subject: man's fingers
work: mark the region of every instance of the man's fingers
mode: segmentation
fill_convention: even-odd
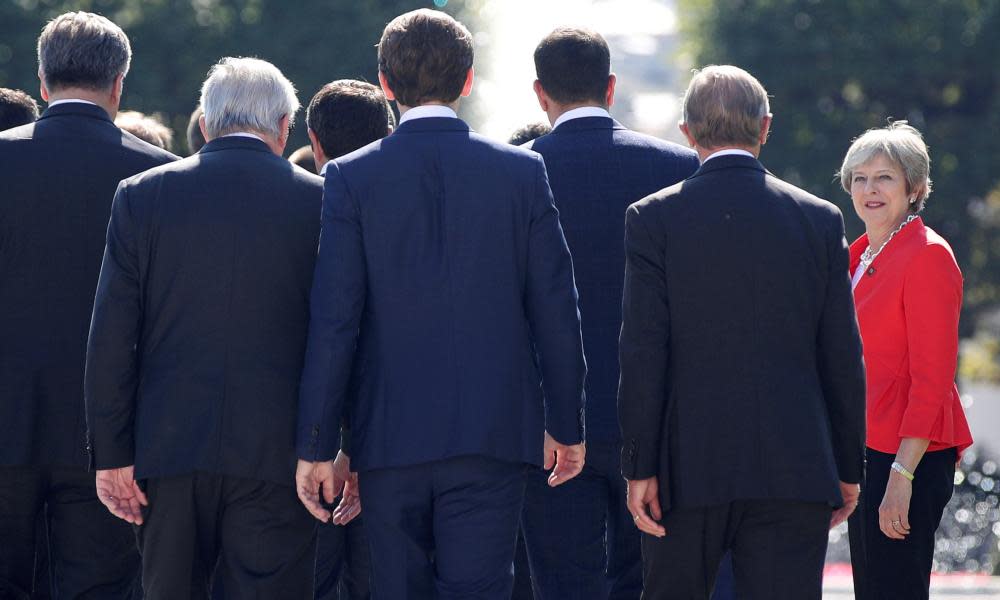
[[[328,504],[333,502],[340,490],[334,489],[342,486],[342,482],[335,476],[318,483],[322,489],[324,499]]]
[[[908,533],[910,532],[910,525],[908,519],[908,511],[907,513],[903,513],[899,515],[900,524],[905,532]]]
[[[551,470],[556,463],[556,452],[549,448],[545,448],[543,464],[543,468],[546,470]]]
[[[662,519],[662,513],[659,502],[657,497],[655,497],[648,503],[651,515],[656,522]]]
[[[143,506],[148,506],[149,504],[148,500],[145,494],[137,482],[133,480],[131,485],[133,493],[139,503]]]
[[[310,478],[307,477],[299,481],[297,487],[297,493],[300,500],[305,507],[314,517],[323,522],[329,521],[330,517],[330,512],[324,509],[319,502],[319,490],[315,487]]]
[[[333,522],[338,525],[345,525],[356,517],[361,513],[361,506],[360,499],[356,496],[344,496],[333,513]]]
[[[633,514],[634,520],[638,528],[644,532],[659,537],[666,536],[665,528],[651,519],[643,509],[638,512]]]

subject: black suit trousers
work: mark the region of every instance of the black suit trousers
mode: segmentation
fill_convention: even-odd
[[[142,559],[143,587],[147,600],[187,598],[208,599],[213,577],[221,587],[223,598],[272,598],[312,600],[316,521],[300,503],[293,487],[262,481],[202,473],[190,475],[151,479],[144,481],[149,506],[144,509],[144,522],[136,532]]]
[[[139,559],[134,538],[128,524],[113,516],[96,497],[94,474],[81,469],[26,466],[22,467],[0,467],[0,599],[33,597],[45,594],[47,590],[33,589],[35,579],[41,586],[49,582],[48,573],[35,575],[36,543],[47,544],[53,598],[130,598],[138,585]],[[37,540],[39,531],[47,534],[47,540]],[[45,526],[38,527],[40,514]]]
[[[880,452],[867,448],[867,466],[858,507],[849,520],[849,534],[856,600],[888,600],[894,598],[919,600],[928,598],[936,531],[940,523],[943,511],[953,494],[955,468],[957,458],[955,448],[925,453],[915,470],[908,516],[911,532],[904,540],[890,539],[880,531],[878,513],[886,488],[894,455]]]
[[[827,504],[785,500],[739,500],[726,504],[708,507],[680,508],[669,511],[660,523],[667,529],[663,538],[642,534],[644,585],[643,600],[708,600],[711,596],[719,566],[727,550],[731,551],[736,583],[736,595],[742,600],[820,600],[822,595],[822,577],[832,508]]]

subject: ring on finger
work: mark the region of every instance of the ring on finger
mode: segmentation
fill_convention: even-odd
[[[638,514],[634,514],[633,516],[633,520],[637,523],[640,518],[640,515]]]

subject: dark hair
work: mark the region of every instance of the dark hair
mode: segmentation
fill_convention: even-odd
[[[199,105],[194,110],[191,115],[187,126],[186,135],[189,153],[193,155],[199,151],[206,143],[206,141],[200,129],[199,120],[203,113],[203,108]]]
[[[307,145],[297,149],[289,156],[288,161],[300,167],[313,174],[317,174],[316,166],[313,151],[311,146]]]
[[[43,82],[50,91],[61,88],[74,87],[95,90],[108,90],[117,77],[128,73],[131,57],[131,50],[129,40],[121,28],[103,16],[86,12],[70,12],[61,15],[50,21],[43,29],[38,39],[37,49],[39,68]]]
[[[328,159],[333,159],[353,151],[386,136],[394,119],[392,111],[381,89],[371,84],[355,80],[345,79],[331,82],[323,86],[314,96],[307,107],[306,119],[308,127],[314,132],[321,148]]]
[[[551,132],[551,126],[545,123],[538,122],[536,123],[528,124],[521,127],[511,134],[508,143],[519,146]]]
[[[32,97],[23,91],[0,87],[0,131],[30,123],[35,121],[39,115],[38,105]]]
[[[417,106],[433,101],[452,103],[460,97],[468,72],[473,64],[474,54],[472,36],[466,27],[445,13],[426,9],[420,9],[398,16],[386,26],[378,46],[378,66],[399,103],[409,107]]]
[[[610,51],[606,40],[596,31],[579,28],[557,28],[545,37],[534,50],[534,60],[537,78],[545,92],[555,101],[564,104],[593,101],[605,104],[610,72]]]

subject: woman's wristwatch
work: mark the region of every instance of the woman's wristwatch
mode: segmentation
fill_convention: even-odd
[[[907,468],[897,461],[894,461],[891,465],[891,469],[896,472],[900,474],[908,480],[912,482],[914,479],[914,474],[910,471]]]

